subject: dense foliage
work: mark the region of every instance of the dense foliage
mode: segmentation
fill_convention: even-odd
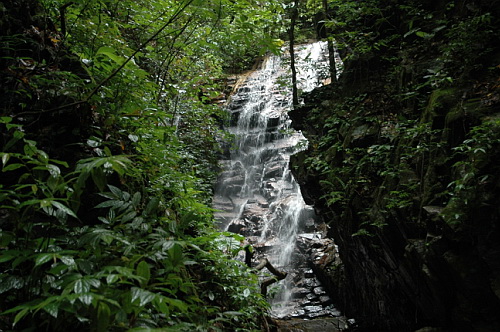
[[[95,331],[168,329],[181,331],[258,330],[268,305],[259,292],[257,275],[233,258],[240,248],[241,237],[217,232],[210,207],[212,182],[216,174],[220,140],[227,134],[220,130],[226,115],[217,104],[226,94],[225,75],[248,68],[255,57],[269,51],[278,52],[279,43],[276,38],[281,8],[273,1],[203,1],[195,0],[105,1],[13,0],[0,3],[1,83],[0,138],[2,170],[0,185],[0,330]]]
[[[500,19],[498,4],[486,1],[330,1],[330,10],[324,22],[344,61],[345,68],[338,82],[309,94],[304,107],[292,113],[295,125],[303,129],[310,143],[308,150],[297,157],[294,163],[296,173],[304,185],[304,191],[331,227],[330,233],[339,245],[344,265],[331,267],[330,274],[343,280],[338,294],[347,310],[365,324],[385,330],[414,330],[427,324],[455,330],[497,330],[499,322],[493,317],[500,307],[498,281],[499,205],[500,123],[499,118],[500,92],[499,77],[500,50],[498,46]],[[309,1],[319,9],[320,1]]]
[[[291,36],[298,43],[315,34],[336,45],[345,65],[339,81],[319,90],[306,97],[306,105],[292,112],[295,125],[304,128],[310,148],[295,159],[295,171],[304,184],[303,191],[330,224],[331,234],[339,244],[344,266],[331,266],[333,276],[340,276],[339,300],[363,324],[399,330],[430,325],[471,329],[479,323],[494,327],[500,283],[498,265],[500,126],[497,109],[500,101],[498,32],[500,28],[498,5],[490,1],[298,0],[160,0],[137,1],[81,0],[8,0],[0,3],[0,150],[0,330],[92,331],[207,330],[259,330],[267,304],[259,293],[257,276],[233,257],[240,249],[241,237],[216,231],[210,206],[212,184],[217,172],[217,158],[226,135],[221,129],[227,115],[216,105],[226,97],[226,76],[250,68],[255,58],[267,52],[278,53],[284,37]],[[440,282],[448,275],[455,276],[452,285]]]

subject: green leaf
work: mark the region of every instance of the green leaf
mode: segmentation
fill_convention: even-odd
[[[106,280],[107,284],[111,284],[119,280],[120,279],[119,275],[115,274],[110,274],[106,276]]]
[[[164,297],[165,301],[169,303],[170,305],[175,307],[183,312],[185,312],[187,311],[189,307],[185,302],[181,301],[181,300]]]
[[[11,255],[6,254],[2,254],[1,256],[0,254],[0,263],[3,263],[9,261],[13,259],[18,256],[14,255],[10,254]]]
[[[144,261],[142,261],[137,265],[136,274],[142,278],[141,283],[140,281],[141,287],[145,287],[148,283],[150,279],[151,275],[151,273],[150,268],[148,263]]]
[[[108,185],[108,187],[113,194],[118,198],[123,198],[123,192],[117,187],[112,185]]]
[[[49,157],[47,153],[41,150],[37,150],[38,155],[38,159],[43,163],[45,164],[48,163],[49,159]]]
[[[417,31],[415,34],[419,37],[426,39],[430,39],[430,38],[434,37],[434,34],[432,34],[422,31]]]
[[[20,168],[24,166],[23,164],[17,163],[13,163],[15,164],[11,164],[7,166],[3,167],[2,171],[5,172],[15,170]]]
[[[103,302],[99,302],[98,306],[97,315],[97,331],[99,332],[103,332],[108,331],[108,327],[110,322],[111,311],[109,307],[106,303]]]
[[[139,192],[137,192],[133,195],[132,200],[132,205],[137,208],[139,206],[141,199],[141,193]]]
[[[1,117],[0,118],[0,123],[5,124],[12,122],[12,118],[11,117],[3,116]]]
[[[2,158],[2,162],[3,166],[5,166],[10,158],[10,154],[8,153],[1,153],[2,157],[1,160]]]
[[[169,258],[169,259],[172,264],[174,268],[183,266],[184,261],[184,257],[181,246],[177,244],[176,243],[173,247],[168,250]]]
[[[239,316],[244,315],[244,314],[238,311],[227,311],[223,312],[223,314],[233,316]]]
[[[123,216],[121,220],[122,223],[126,223],[133,219],[135,216],[136,218],[137,213],[134,211],[132,211],[128,213]]]
[[[44,312],[45,311],[55,318],[57,318],[60,304],[60,302],[56,301],[49,303],[43,307]]]
[[[78,298],[83,304],[87,305],[91,305],[94,294],[90,293],[83,293],[85,294],[81,294]]]
[[[25,308],[19,312],[15,317],[13,322],[13,326],[15,326],[30,310],[30,308]]]
[[[59,167],[55,165],[49,164],[45,166],[47,167],[47,169],[52,177],[56,178],[56,177],[60,176],[61,172]]]
[[[97,186],[100,191],[104,191],[106,183],[107,183],[106,178],[106,176],[104,172],[101,168],[93,168],[91,171],[91,176],[93,180],[95,185]]]
[[[68,207],[59,202],[54,200],[55,201],[51,201],[51,204],[59,210],[64,213],[78,219],[77,215]]]
[[[38,150],[37,149],[35,145],[36,143],[33,141],[25,140],[27,144],[25,144],[24,149],[24,151],[25,155],[30,156],[32,156],[37,153]]]
[[[95,206],[95,208],[99,208],[118,207],[122,206],[123,203],[121,201],[113,200],[107,200],[109,201],[105,201]]]
[[[59,257],[62,263],[69,267],[73,267],[77,265],[76,264],[74,258],[71,256],[62,256],[60,257]]]
[[[0,294],[4,293],[12,289],[20,289],[24,286],[25,282],[23,281],[25,280],[20,277],[16,276],[8,276],[5,278],[3,278],[1,283],[0,284]]]
[[[131,302],[133,302],[138,299],[139,299],[139,306],[143,306],[150,302],[155,298],[156,294],[155,294],[151,292],[140,288],[134,287],[131,290],[131,296],[132,294]]]
[[[115,49],[112,48],[107,46],[103,46],[99,48],[96,54],[102,54],[107,56],[116,63],[121,65],[122,63],[126,61],[127,60],[123,57],[119,56],[115,54]]]
[[[39,266],[56,258],[56,254],[52,253],[45,253],[43,254],[39,254],[36,259],[35,262],[35,267],[38,266]]]
[[[90,292],[90,284],[87,279],[82,278],[77,280],[76,281],[73,288],[75,293],[79,294],[80,293],[86,293]]]
[[[160,199],[156,197],[153,197],[148,203],[144,211],[145,215],[149,215],[157,209],[159,205],[160,201]]]

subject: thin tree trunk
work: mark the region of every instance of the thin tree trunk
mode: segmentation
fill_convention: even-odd
[[[332,82],[337,81],[336,63],[335,60],[335,50],[333,42],[329,36],[329,30],[327,26],[326,22],[329,17],[328,10],[329,12],[328,0],[322,0],[324,15],[324,19],[325,23],[324,24],[325,34],[327,39],[328,55],[329,53],[328,59],[329,57],[329,67],[330,77]]]
[[[298,15],[298,6],[299,0],[295,0],[294,3],[291,14],[291,24],[289,30],[289,43],[290,63],[292,74],[292,97],[293,107],[299,104],[298,98],[297,81],[297,75],[295,63],[294,42],[295,44],[295,26]]]

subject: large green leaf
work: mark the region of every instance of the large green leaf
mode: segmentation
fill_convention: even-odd
[[[136,271],[137,275],[142,278],[141,283],[141,287],[145,287],[149,282],[151,275],[151,271],[148,263],[144,261],[141,261],[137,266]]]

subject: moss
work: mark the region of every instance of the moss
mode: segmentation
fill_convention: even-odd
[[[458,89],[456,88],[448,88],[444,89],[438,89],[433,91],[430,96],[428,100],[428,104],[424,110],[424,113],[421,119],[424,123],[428,122],[432,122],[436,117],[442,117],[447,115],[447,111],[455,105],[456,105],[458,101],[457,99]]]

